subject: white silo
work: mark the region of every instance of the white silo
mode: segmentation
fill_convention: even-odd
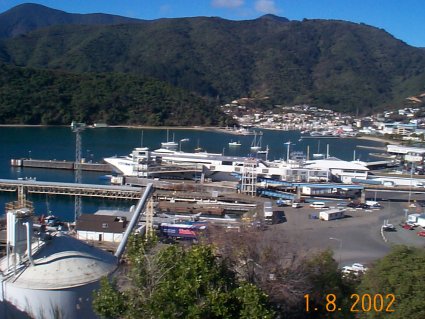
[[[1,285],[0,298],[0,318],[54,318],[69,319],[96,318],[92,310],[91,302],[93,290],[99,288],[99,280],[113,272],[117,266],[117,258],[111,254],[91,246],[72,237],[58,232],[52,234],[50,239],[31,242],[32,233],[31,212],[25,209],[20,209],[7,212],[8,232],[8,249],[6,257],[0,260],[0,281]]]
[[[149,183],[139,201],[121,242],[114,255],[87,244],[73,237],[60,232],[55,232],[48,236],[40,236],[33,243],[32,238],[32,210],[24,208],[16,209],[10,209],[7,214],[8,230],[7,255],[0,260],[0,318],[68,319],[86,319],[97,318],[92,310],[92,292],[99,287],[100,278],[109,275],[117,269],[117,265],[124,251],[129,236],[136,224],[148,198],[153,190],[153,184]]]

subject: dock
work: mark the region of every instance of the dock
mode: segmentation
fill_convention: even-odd
[[[23,187],[27,193],[56,195],[79,196],[88,197],[118,199],[129,199],[133,200],[140,199],[142,190],[142,187],[117,186],[90,184],[65,183],[53,182],[47,182],[31,180],[14,180],[0,179],[0,191],[13,192],[17,192],[19,187]]]
[[[25,158],[21,159],[11,159],[11,167],[23,167],[36,168],[51,169],[72,170],[76,170],[79,168],[84,171],[89,171],[106,172],[111,173],[113,169],[109,164],[103,163],[93,163],[89,162],[77,163],[76,162],[63,160],[64,161],[54,160],[50,160],[28,159]]]

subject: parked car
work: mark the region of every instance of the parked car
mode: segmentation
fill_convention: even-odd
[[[293,203],[292,204],[292,208],[301,208],[302,207],[300,203],[295,202]]]
[[[420,231],[416,234],[421,237],[425,237],[425,231]]]
[[[413,230],[414,228],[414,226],[406,223],[401,225],[403,229],[409,230]]]
[[[385,224],[387,225],[383,225],[382,228],[385,231],[396,231],[396,229],[394,225],[390,224]]]
[[[357,271],[360,271],[364,272],[368,270],[369,269],[362,264],[358,263],[353,263],[352,267],[351,265],[352,269],[353,269]]]
[[[369,269],[362,264],[358,263],[355,263],[350,266],[345,266],[342,268],[342,272],[344,276],[351,275],[349,274],[357,275],[361,274],[367,271]]]

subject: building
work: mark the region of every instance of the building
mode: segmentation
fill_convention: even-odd
[[[76,224],[77,238],[81,240],[101,241],[105,241],[109,242],[118,243],[122,240],[123,234],[125,230],[128,223],[126,217],[114,216],[101,215],[89,214],[82,214],[78,219]]]
[[[341,160],[334,157],[330,157],[322,160],[318,160],[308,161],[304,166],[309,169],[326,170],[330,173],[332,179],[337,182],[348,183],[352,183],[352,179],[367,179],[369,169],[365,166],[358,162],[352,162]]]
[[[420,162],[424,160],[425,154],[425,148],[413,147],[398,145],[387,145],[387,153],[392,154],[399,155],[403,156],[404,159],[409,162]]]

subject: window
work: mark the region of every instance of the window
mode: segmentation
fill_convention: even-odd
[[[109,227],[108,223],[102,223],[102,228],[105,229]]]

